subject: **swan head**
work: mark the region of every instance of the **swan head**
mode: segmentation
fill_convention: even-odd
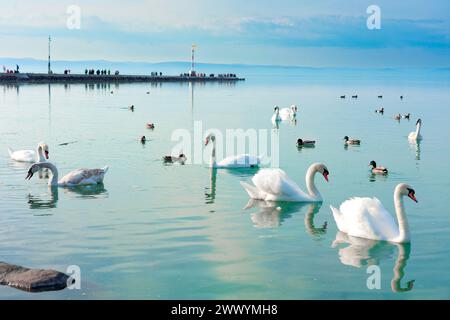
[[[416,125],[418,125],[422,123],[421,119],[419,118],[416,123]]]
[[[209,134],[205,139],[205,146],[207,146],[211,140],[213,142],[215,141],[215,137],[214,134]]]
[[[315,164],[314,164],[310,167],[316,172],[318,172],[322,174],[324,178],[327,182],[329,181],[328,177],[330,173],[329,172],[329,171],[325,165],[321,163],[317,163]]]
[[[275,106],[274,111],[277,112],[279,111],[279,107],[277,106]]]
[[[369,163],[369,166],[372,166],[374,168],[378,167],[377,166],[376,162],[373,160]]]
[[[33,164],[29,169],[27,173],[27,175],[25,179],[28,180],[26,179],[30,180],[34,174],[35,173],[39,171],[43,168],[41,165],[42,164],[38,162],[38,163]]]
[[[412,187],[407,184],[403,183],[400,184],[396,186],[396,192],[399,192],[401,195],[406,196],[407,196],[415,202],[417,203],[418,201],[415,196],[415,191]]]
[[[38,149],[40,148],[43,152],[46,159],[49,159],[49,149],[48,145],[44,142],[40,142],[38,145]]]

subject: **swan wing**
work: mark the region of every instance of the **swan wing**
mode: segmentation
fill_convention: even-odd
[[[36,160],[36,155],[35,151],[31,150],[21,150],[13,151],[10,149],[9,148],[9,153],[12,160],[23,162],[35,162]]]
[[[252,179],[253,182],[258,189],[262,192],[267,195],[265,200],[269,200],[274,201],[274,200],[287,201],[298,201],[307,200],[308,196],[303,192],[293,180],[291,180],[283,170],[276,168],[278,169],[263,169],[258,172]]]
[[[82,185],[95,184],[102,183],[105,175],[108,170],[108,167],[105,167],[101,169],[78,169],[74,170],[66,175],[57,182],[61,185],[71,186]]]
[[[252,167],[259,166],[260,162],[260,158],[255,156],[252,156],[247,154],[243,154],[241,155],[228,157],[218,162],[216,166],[219,167],[237,168],[242,167]]]
[[[388,212],[377,198],[363,198],[357,197],[348,200],[342,203],[337,214],[333,209],[333,211],[339,230],[345,232],[351,236],[377,240],[388,240],[394,238],[398,235],[398,227],[392,215]]]

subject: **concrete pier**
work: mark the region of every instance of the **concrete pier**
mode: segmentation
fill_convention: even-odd
[[[102,82],[109,83],[120,83],[143,82],[226,82],[243,81],[246,79],[231,75],[217,75],[211,76],[207,75],[203,77],[199,76],[189,76],[181,75],[177,76],[165,75],[160,76],[144,75],[103,75],[71,74],[58,74],[36,73],[0,73],[0,83],[98,83]]]

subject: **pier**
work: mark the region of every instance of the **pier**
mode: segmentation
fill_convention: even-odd
[[[121,83],[144,82],[225,82],[244,81],[246,78],[239,78],[233,74],[215,75],[208,75],[202,76],[185,74],[179,75],[118,75],[114,74],[110,75],[84,74],[74,74],[22,73],[0,73],[0,83]]]

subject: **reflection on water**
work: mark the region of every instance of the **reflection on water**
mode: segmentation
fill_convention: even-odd
[[[305,227],[308,233],[315,236],[324,234],[326,233],[327,223],[325,222],[322,227],[316,228],[314,224],[314,216],[320,211],[321,203],[278,202],[250,199],[244,209],[245,210],[255,208],[260,209],[256,212],[251,214],[251,219],[255,227],[260,228],[276,228],[282,225],[284,221],[292,217],[294,213],[300,212],[303,208],[307,208],[307,212],[305,216]]]
[[[394,274],[391,283],[391,288],[393,292],[405,292],[413,289],[414,280],[407,281],[405,289],[401,285],[401,281],[405,274],[404,269],[410,256],[411,246],[410,244],[400,244],[354,237],[348,235],[339,231],[336,235],[336,237],[332,244],[333,248],[339,247],[339,258],[342,264],[359,268],[371,265],[379,265],[382,260],[390,260],[394,253],[396,246],[398,251],[396,260],[393,269]],[[342,244],[349,244],[345,247],[341,247]]]
[[[409,143],[410,147],[415,153],[415,160],[421,160],[421,143],[420,141],[416,141],[414,142],[410,141]]]
[[[57,203],[59,199],[59,187],[48,187],[49,192],[42,195],[36,195],[28,194],[28,202],[30,209],[52,209],[57,208]],[[67,188],[62,189],[64,193],[70,195],[74,195],[81,198],[91,199],[96,198],[101,195],[104,197],[108,196],[107,190],[105,189],[103,184],[99,184],[97,185],[92,185],[82,186]]]
[[[383,182],[387,181],[388,177],[388,174],[376,174],[372,172],[370,172],[368,176],[370,182],[382,181]]]
[[[50,194],[40,195],[33,195],[29,194],[28,197],[28,202],[30,209],[52,209],[57,207],[57,203],[59,199],[58,196],[58,188],[56,187],[53,187],[49,188]]]
[[[210,185],[206,187],[205,188],[205,203],[208,204],[213,204],[216,196],[216,187],[217,169],[215,168],[210,168]]]

